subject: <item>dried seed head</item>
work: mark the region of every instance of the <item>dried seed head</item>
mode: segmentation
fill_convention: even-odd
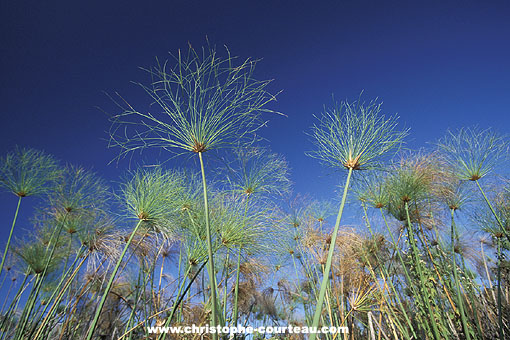
[[[192,151],[196,153],[202,153],[206,151],[207,151],[206,145],[202,143],[195,141],[193,147],[192,146]]]
[[[147,221],[149,218],[149,216],[147,212],[143,211],[141,211],[137,216],[140,220]]]
[[[350,158],[343,164],[345,168],[350,169],[356,170],[360,170],[361,168],[359,162],[361,155],[359,155],[353,159],[352,157],[348,157]]]

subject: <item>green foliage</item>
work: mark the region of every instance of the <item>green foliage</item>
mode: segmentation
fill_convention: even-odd
[[[373,207],[379,209],[387,206],[390,200],[390,191],[386,183],[388,175],[391,171],[370,171],[362,174],[359,179],[354,189],[359,200],[364,203],[367,203]]]
[[[263,148],[257,147],[239,147],[234,150],[236,157],[234,164],[230,165],[227,170],[228,176],[228,182],[235,192],[249,196],[254,195],[282,195],[289,192],[290,188],[289,171],[288,165],[284,158]]]
[[[456,175],[461,179],[475,181],[484,177],[489,173],[497,166],[499,161],[504,161],[504,157],[508,157],[508,142],[505,137],[499,135],[491,129],[482,130],[478,128],[475,127],[471,128],[462,128],[455,132],[449,131],[447,137],[439,141],[438,146],[446,155],[447,160],[455,170]]]
[[[56,213],[66,213],[77,214],[98,209],[100,210],[105,208],[107,202],[110,197],[110,192],[109,187],[104,180],[99,177],[94,173],[86,170],[81,167],[71,165],[67,165],[63,171],[61,176],[56,184],[55,188],[50,194],[49,199]]]
[[[183,178],[179,172],[166,171],[159,167],[148,169],[140,169],[130,174],[130,178],[121,185],[119,199],[123,205],[127,218],[141,220],[144,224],[161,231],[170,232],[173,227],[171,220],[180,208],[178,198],[181,196],[184,189]]]
[[[47,246],[38,240],[37,239],[20,245],[13,250],[29,269],[32,274],[39,275],[43,273],[48,262],[48,267],[46,270],[46,275],[55,271],[62,262],[64,257],[62,253],[58,251],[50,257],[50,252]]]
[[[379,101],[342,102],[324,113],[310,133],[317,148],[310,155],[336,168],[348,170],[335,225],[330,231],[329,220],[335,210],[329,200],[308,200],[296,195],[285,210],[282,196],[291,193],[289,167],[283,156],[244,142],[256,140],[255,132],[264,124],[261,116],[275,97],[268,92],[269,81],[257,81],[253,76],[256,60],[222,57],[213,49],[192,49],[146,71],[152,79],[149,85],[138,84],[153,101],[150,111],[137,110],[123,101],[121,113],[113,117],[110,146],[121,147],[119,158],[135,150],[155,147],[179,153],[195,153],[199,157],[201,172],[140,166],[116,184],[114,196],[106,182],[93,173],[70,164],[61,170],[54,158],[36,150],[18,148],[1,160],[0,184],[19,198],[11,229],[12,234],[23,196],[48,194],[36,213],[28,237],[18,241],[13,254],[8,254],[10,235],[0,267],[0,292],[5,282],[11,282],[0,311],[0,338],[5,339],[127,339],[150,338],[148,326],[181,326],[213,324],[347,326],[352,338],[453,339],[501,339],[510,334],[510,266],[507,259],[510,248],[510,187],[507,180],[491,176],[508,155],[508,142],[490,130],[462,129],[440,140],[438,153],[410,152],[392,163],[382,164],[383,156],[398,149],[408,131],[397,131],[397,116],[384,117]],[[220,155],[227,166],[218,170],[219,180],[206,183],[203,152],[226,147],[234,151]],[[352,180],[353,188],[363,208],[363,218],[353,214],[350,224],[365,224],[371,235],[341,224]],[[468,181],[476,182],[484,199],[473,195]],[[481,233],[484,238],[479,245],[465,241]],[[274,339],[296,340],[295,334],[281,334]],[[490,189],[485,193],[479,183],[481,177]],[[323,339],[332,340],[339,336],[323,335]]]
[[[373,168],[380,157],[386,153],[400,146],[408,131],[396,131],[397,123],[397,116],[387,118],[382,115],[381,103],[374,99],[368,103],[362,102],[361,97],[358,101],[350,103],[345,101],[335,105],[332,109],[326,110],[320,118],[318,123],[313,126],[311,135],[316,146],[316,150],[308,154],[320,160],[333,167],[343,167],[356,170]]]
[[[252,134],[265,124],[260,116],[262,112],[273,112],[264,106],[275,99],[266,89],[270,82],[256,80],[253,75],[257,61],[250,59],[242,60],[231,55],[227,48],[225,58],[220,56],[214,48],[208,47],[198,51],[189,46],[188,52],[178,52],[170,62],[158,63],[155,67],[144,70],[151,76],[151,85],[138,84],[154,102],[152,112],[138,111],[125,102],[119,105],[124,111],[113,117],[110,146],[120,146],[122,151],[121,155],[135,150],[155,147],[167,150],[173,148],[194,152],[198,152],[232,146]]]
[[[44,194],[51,190],[53,185],[60,175],[60,171],[57,163],[53,157],[48,155],[41,151],[27,148],[16,147],[14,151],[9,153],[5,157],[1,159],[0,174],[0,182],[2,186],[17,196],[21,197]]]

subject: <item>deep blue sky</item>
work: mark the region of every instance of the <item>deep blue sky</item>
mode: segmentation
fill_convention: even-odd
[[[259,78],[274,78],[273,91],[283,90],[274,108],[286,114],[288,118],[270,117],[269,127],[262,131],[273,151],[282,153],[291,165],[296,191],[320,197],[331,197],[338,179],[328,175],[329,171],[303,153],[313,147],[305,134],[325,104],[330,106],[332,93],[338,99],[355,99],[363,89],[367,100],[376,96],[383,100],[385,113],[399,113],[402,124],[412,129],[407,145],[416,148],[440,138],[446,130],[468,125],[493,126],[506,133],[509,121],[510,67],[510,2],[486,1],[313,1],[83,1],[25,1],[3,0],[0,5],[0,97],[2,121],[0,128],[0,154],[4,154],[17,144],[42,149],[64,161],[92,168],[109,179],[116,179],[128,164],[106,165],[118,152],[106,148],[108,118],[96,105],[116,114],[114,107],[102,91],[119,92],[132,102],[147,103],[146,96],[129,81],[145,81],[147,76],[137,67],[153,65],[156,56],[162,58],[191,42],[196,48],[206,43],[205,37],[219,47],[226,44],[235,56],[263,58],[258,69]],[[10,217],[15,206],[14,198],[2,193],[3,208],[0,215]]]

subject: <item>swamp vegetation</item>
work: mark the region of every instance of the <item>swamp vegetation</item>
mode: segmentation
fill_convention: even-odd
[[[152,81],[137,84],[150,102],[149,110],[138,110],[121,96],[111,97],[118,111],[112,115],[109,147],[117,149],[120,163],[144,150],[158,150],[158,157],[123,174],[116,183],[109,183],[95,173],[76,165],[66,165],[44,152],[19,146],[0,159],[0,183],[13,202],[12,221],[3,221],[9,237],[2,242],[3,252],[0,268],[0,339],[60,339],[230,339],[234,337],[214,334],[150,334],[149,327],[200,325],[299,326],[347,326],[349,334],[271,334],[237,335],[236,339],[504,339],[510,337],[510,266],[507,257],[510,247],[510,182],[500,173],[508,159],[508,139],[492,131],[472,127],[450,132],[426,150],[408,151],[404,144],[409,131],[401,128],[396,116],[385,114],[379,100],[342,101],[321,112],[306,136],[314,145],[309,158],[333,168],[341,186],[333,201],[316,200],[292,193],[289,167],[284,157],[262,147],[256,132],[278,111],[272,110],[277,95],[269,92],[271,82],[257,80],[255,73],[256,60],[233,57],[227,49],[221,53],[210,47],[197,50],[190,48],[145,71]],[[18,221],[18,214],[32,215],[30,231],[22,233]],[[342,225],[342,216],[348,214],[357,225]],[[179,159],[184,166],[170,167]],[[24,207],[37,207],[29,213]]]

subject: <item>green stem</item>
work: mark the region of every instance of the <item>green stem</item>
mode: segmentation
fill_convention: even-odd
[[[68,263],[70,256],[72,245],[72,241],[73,235],[71,232],[69,235],[69,241],[66,253],[66,258],[64,266],[63,272],[66,272]]]
[[[326,292],[329,281],[329,275],[331,268],[333,255],[342,215],[346,200],[353,169],[349,167],[347,178],[345,184],[342,198],[334,229],[333,231],[329,248],[327,261],[323,276],[320,290],[315,312],[313,318],[312,327],[318,328],[319,323],[322,312],[322,309]],[[312,333],[309,340],[315,340],[317,335],[316,333]]]
[[[430,320],[434,337],[437,340],[441,339],[437,325],[432,308],[430,304],[430,297],[428,289],[426,285],[421,265],[421,261],[415,239],[414,234],[413,227],[410,220],[408,202],[405,202],[405,208],[407,219],[408,229],[409,235],[409,239],[414,257],[415,266],[419,276],[424,301],[429,315],[428,315]]]
[[[226,320],[227,318],[227,298],[228,292],[227,292],[229,276],[229,260],[230,252],[228,248],[227,249],[227,254],[225,262],[226,262],[226,271],[224,285],[223,305],[223,319]]]
[[[0,324],[0,330],[4,330],[4,327],[8,329],[8,326],[4,326],[5,322],[9,322],[7,321],[10,320],[11,316],[16,309],[18,301],[19,301],[20,297],[25,290],[30,284],[33,279],[33,278],[29,281],[27,285],[25,287],[25,284],[30,274],[30,270],[28,268],[21,284],[18,289],[18,290],[5,313],[3,313],[3,307],[2,310],[1,316],[2,314],[2,316]],[[2,336],[0,338],[1,340],[8,332],[4,331]]]
[[[136,293],[134,297],[134,301],[131,307],[131,310],[130,315],[125,328],[123,333],[125,333],[130,329],[135,316],[138,303],[139,299],[140,291],[139,289],[136,289]],[[140,284],[140,278],[141,274],[139,270],[138,277],[138,284]],[[130,340],[132,338],[132,334],[131,332],[128,339]]]
[[[412,324],[407,314],[406,310],[403,306],[399,296],[397,293],[392,281],[391,280],[388,271],[386,267],[379,258],[380,257],[375,253],[376,262],[382,273],[387,279],[390,287],[393,291],[398,304],[410,329],[413,334],[414,338],[417,338]],[[361,203],[363,208],[367,226],[371,235],[374,236],[368,216],[367,209],[365,203]],[[410,338],[406,331],[405,337]],[[374,279],[377,280],[377,278],[374,271]],[[392,307],[388,310],[392,311]],[[398,322],[397,318],[394,319]],[[368,260],[367,258],[367,263],[369,263]]]
[[[498,273],[498,297],[497,295],[498,301],[498,316],[499,334],[500,340],[504,338],[503,326],[501,310],[501,283],[500,285],[501,277],[501,250],[500,239],[498,236],[498,265],[497,269]],[[501,232],[506,236],[510,242],[510,237],[500,218],[496,213],[492,205],[485,194],[478,180],[475,180],[477,185],[492,213],[500,227]]]
[[[299,271],[298,271],[296,263],[294,254],[291,254],[292,259],[294,268],[295,269],[296,281],[297,281],[296,286],[296,290],[299,291],[299,294],[301,298],[302,300],[303,298],[301,294],[301,284],[299,276]]]
[[[464,310],[463,300],[461,295],[460,286],[457,268],[455,252],[455,242],[457,231],[456,233],[456,228],[454,216],[454,209],[451,209],[451,241],[452,263],[454,276],[458,302],[462,325],[465,336],[467,340],[470,340],[471,338]]]
[[[43,320],[41,324],[38,328],[36,333],[31,339],[37,340],[40,334],[45,330],[46,326],[56,310],[62,298],[82,266],[88,257],[90,252],[85,255],[82,260],[79,264],[74,270],[70,277],[67,280],[64,286],[56,297],[48,313]],[[55,290],[55,292],[59,290],[60,284]],[[50,301],[52,301],[53,297],[49,299],[48,306]],[[70,269],[71,270],[74,265],[74,263]],[[77,259],[80,257],[78,256],[75,258]],[[44,316],[44,310],[42,314]]]
[[[91,340],[99,319],[100,315],[112,286],[116,275],[121,265],[123,259],[137,231],[142,224],[143,220],[139,220],[136,226],[132,232],[121,254],[111,275],[108,283],[96,311],[94,318],[90,327],[87,334],[86,340]]]
[[[17,330],[17,334],[23,336],[25,328],[32,318],[31,319],[31,315],[36,303],[39,296],[39,293],[42,286],[52,259],[55,253],[62,230],[65,222],[69,214],[66,212],[63,219],[61,224],[53,231],[47,246],[46,248],[45,257],[48,252],[48,249],[52,248],[51,249],[48,257],[47,257],[43,271],[37,275],[37,279],[32,289],[33,294],[31,300],[30,297],[24,308],[20,323],[21,327]]]
[[[5,298],[2,306],[0,310],[0,315],[3,315],[3,311],[6,304],[10,295],[10,293],[14,284],[15,280],[11,280],[11,285],[10,283],[9,288],[7,294]]]
[[[498,313],[499,339],[504,339],[503,325],[502,316],[501,287],[501,261],[502,257],[501,250],[501,240],[498,236],[497,241],[497,253],[498,259],[497,274],[498,278],[497,289],[497,299]]]
[[[141,261],[142,281],[142,286],[143,284],[141,297],[142,301],[142,311],[144,315],[144,319],[147,324],[148,319],[148,315],[147,311],[148,305],[146,300],[147,292],[147,285],[148,281],[150,278],[150,273],[148,272],[148,268],[146,265],[145,259],[142,257]],[[149,338],[147,327],[143,327],[146,333],[146,338]],[[137,303],[138,303],[140,299],[138,299]]]
[[[237,327],[238,317],[238,297],[239,289],[240,269],[242,247],[240,247],[239,250],[237,262],[236,275],[236,279],[234,291],[234,303],[233,314],[232,323],[234,327]]]
[[[234,290],[234,305],[233,310],[232,325],[237,328],[238,316],[238,295],[239,291],[240,269],[242,249],[242,246],[239,247],[239,252],[237,261],[236,274],[236,278]],[[247,212],[248,210],[248,202],[251,196],[252,195],[248,195],[245,202],[245,206],[243,218],[243,228],[245,228]],[[234,338],[236,338],[236,335],[234,335]]]
[[[72,272],[75,265],[83,253],[84,249],[80,249],[76,255],[76,256],[68,271],[65,267],[62,273],[62,276],[57,286],[53,289],[53,293],[52,294],[48,300],[48,303],[41,313],[41,317],[45,314],[50,305],[50,303],[59,292],[59,290],[61,286],[64,282],[70,273]]]
[[[383,211],[383,208],[379,208],[380,211],[391,239],[399,260],[401,264],[404,274],[409,285],[413,290],[414,292],[414,287],[413,282],[410,277],[410,275],[407,269],[407,267],[401,253],[397,240],[394,239],[393,233],[390,228],[387,221]]]
[[[209,282],[211,294],[211,308],[212,312],[211,319],[211,326],[216,327],[217,325],[217,308],[216,283],[214,262],[213,258],[212,241],[211,231],[209,217],[207,190],[206,180],[202,152],[198,152],[200,162],[202,178],[203,185],[204,207],[205,211],[206,233],[208,252],[208,266]],[[213,340],[216,340],[218,337],[216,333],[213,336]]]
[[[497,222],[499,225],[502,232],[507,238],[510,242],[510,236],[507,231],[502,222],[500,218],[496,213],[492,205],[488,199],[479,183],[478,179],[477,181],[475,181],[477,185],[492,213],[495,218],[496,218]]]
[[[18,214],[21,201],[22,197],[20,195],[19,197],[17,205],[17,206],[12,224],[10,231],[9,238],[8,236],[7,244],[5,248],[0,266],[0,273],[1,275],[4,265],[7,255],[14,229]]]
[[[188,283],[188,284],[182,293],[182,294],[178,295],[178,299],[177,299],[167,320],[165,324],[165,328],[166,327],[170,326],[172,320],[175,313],[175,312],[181,303],[183,299],[186,294],[190,289],[192,284],[195,280],[206,264],[208,262],[204,262],[193,276]],[[158,340],[165,340],[166,336],[167,333],[162,333],[158,338]],[[185,280],[186,276],[185,275],[183,283],[185,282]]]

